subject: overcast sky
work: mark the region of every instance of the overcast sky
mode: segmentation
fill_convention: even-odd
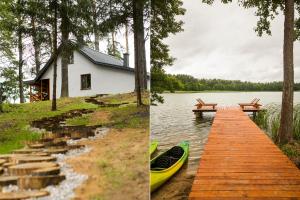
[[[174,74],[188,74],[198,78],[211,78],[230,79],[248,81],[257,81],[264,82],[269,81],[282,80],[283,74],[282,57],[283,35],[283,16],[278,16],[272,23],[272,36],[265,35],[259,38],[254,30],[258,19],[254,14],[255,9],[245,9],[236,5],[236,3],[226,4],[216,3],[210,6],[203,3],[199,0],[183,0],[186,13],[181,19],[186,23],[183,25],[184,31],[168,38],[165,42],[170,45],[171,55],[177,59],[172,67],[167,67],[166,72]],[[295,81],[300,82],[300,41],[294,42]]]

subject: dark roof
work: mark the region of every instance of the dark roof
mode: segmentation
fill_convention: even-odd
[[[123,59],[120,59],[116,57],[102,53],[85,46],[84,46],[76,50],[79,52],[94,64],[103,66],[104,67],[114,68],[131,72],[134,72],[134,68],[126,67],[123,64]],[[54,60],[54,56],[51,56],[47,63],[45,65],[39,72],[33,80],[24,81],[24,83],[29,84],[33,83],[39,80],[51,65]],[[59,48],[59,54],[62,48]]]

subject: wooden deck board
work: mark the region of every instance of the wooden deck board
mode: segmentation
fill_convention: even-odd
[[[205,199],[300,199],[300,171],[280,150],[256,124],[240,109],[234,109],[218,109],[206,144],[201,159],[193,184],[189,197],[190,200]]]

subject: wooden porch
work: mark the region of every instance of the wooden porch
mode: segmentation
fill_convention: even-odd
[[[30,91],[29,96],[30,94],[30,102],[42,101],[49,100],[50,100],[50,80],[48,79],[43,79],[38,81],[37,81],[30,83],[29,82]]]

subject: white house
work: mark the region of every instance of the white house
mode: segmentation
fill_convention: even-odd
[[[115,57],[96,51],[88,47],[84,47],[73,51],[69,60],[68,71],[69,97],[90,96],[100,94],[110,94],[132,92],[135,88],[135,78],[134,69],[129,67],[129,54],[124,54],[124,59],[119,59]],[[24,82],[30,85],[30,101],[47,100],[52,99],[53,87],[53,56],[40,71],[34,80],[26,81]],[[57,98],[61,97],[61,57],[59,54],[57,62]],[[149,89],[149,79],[147,86]]]

